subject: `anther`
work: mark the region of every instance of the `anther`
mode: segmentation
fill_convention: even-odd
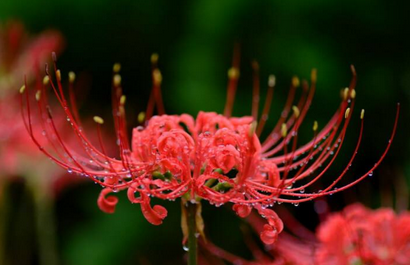
[[[121,64],[119,63],[115,63],[113,66],[113,72],[115,73],[119,73],[121,69]]]
[[[346,87],[343,92],[343,99],[346,100],[347,100],[349,92],[349,88]]]
[[[257,121],[253,121],[250,126],[249,128],[249,132],[248,133],[249,137],[252,137],[254,134],[256,130],[257,126]]]
[[[286,123],[283,123],[281,127],[281,133],[282,137],[286,137],[287,135],[287,127]]]
[[[69,80],[70,83],[74,83],[74,82],[76,78],[76,76],[74,72],[72,71],[71,70],[68,74]]]
[[[157,85],[161,85],[162,81],[162,75],[159,69],[155,69],[153,72],[153,76],[154,84]]]
[[[316,83],[317,77],[317,69],[315,68],[314,67],[311,71],[311,81],[312,83]]]
[[[121,85],[121,76],[119,74],[115,74],[113,78],[113,79],[114,86],[118,86],[117,87]]]
[[[43,85],[48,85],[50,79],[48,75],[46,75],[45,77],[44,75],[43,81]]]
[[[95,122],[101,125],[105,122],[104,121],[101,117],[98,116],[94,116],[93,118]]]
[[[145,120],[145,112],[140,112],[138,115],[138,122],[141,123]]]
[[[351,108],[347,108],[345,112],[345,119],[347,119],[349,117],[350,109]]]
[[[35,95],[36,102],[37,101],[39,101],[41,97],[41,90],[38,90]]]
[[[268,86],[270,87],[274,87],[276,83],[276,77],[273,75],[269,75],[268,82]]]
[[[292,106],[292,109],[294,114],[296,118],[298,118],[300,114],[300,111],[297,106]]]
[[[20,93],[23,94],[26,88],[26,86],[24,85],[22,86],[21,87],[19,90]]]
[[[356,92],[355,89],[352,89],[350,95],[350,96],[353,100],[356,96]]]
[[[121,105],[125,105],[126,100],[126,96],[124,95],[123,94],[120,98],[120,103]]]
[[[296,76],[295,75],[292,79],[292,86],[297,87],[299,87],[300,83],[300,81],[298,77]]]
[[[318,123],[319,122],[315,121],[314,120],[313,131],[317,131],[318,127]]]
[[[156,53],[154,53],[152,54],[150,59],[152,64],[157,64],[159,57],[160,56]]]
[[[60,82],[61,80],[61,71],[60,70],[56,70],[56,76],[58,81]]]
[[[231,67],[228,71],[228,75],[229,79],[238,79],[240,74],[239,71],[239,69],[235,67]]]
[[[363,108],[361,111],[360,119],[363,119],[364,117],[365,111]]]

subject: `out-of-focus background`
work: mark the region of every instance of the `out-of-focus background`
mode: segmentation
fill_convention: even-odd
[[[65,38],[65,48],[58,59],[58,64],[63,73],[73,70],[82,78],[82,87],[77,92],[87,96],[79,109],[82,117],[91,121],[93,115],[104,116],[110,124],[110,92],[112,64],[120,62],[130,128],[137,124],[137,114],[146,108],[151,86],[150,57],[153,52],[159,53],[159,64],[163,77],[163,95],[166,112],[172,114],[188,113],[194,115],[200,110],[222,112],[225,103],[228,68],[231,62],[234,43],[241,44],[241,76],[233,115],[250,115],[252,88],[251,60],[258,60],[260,67],[263,100],[268,74],[276,74],[277,84],[267,130],[273,128],[285,101],[291,77],[295,75],[309,80],[311,68],[318,68],[317,91],[311,109],[299,134],[301,143],[312,137],[311,128],[314,119],[322,125],[332,116],[340,101],[340,89],[348,85],[351,77],[350,65],[354,64],[358,75],[356,108],[344,147],[335,164],[323,178],[332,180],[341,172],[352,154],[359,131],[359,109],[366,108],[365,129],[361,149],[347,177],[351,180],[362,174],[378,160],[386,145],[393,125],[397,101],[402,107],[398,130],[391,150],[375,174],[349,190],[326,198],[331,210],[339,210],[348,203],[359,201],[371,207],[388,206],[402,198],[398,188],[410,184],[409,141],[408,132],[410,84],[410,39],[408,35],[410,3],[403,1],[374,0],[370,1],[247,1],[228,0],[168,1],[84,0],[80,1],[2,0],[0,4],[0,24],[12,19],[22,21],[32,35],[51,28],[61,31]],[[96,205],[100,188],[91,182],[81,181],[67,187],[56,195],[53,206],[56,229],[56,251],[61,264],[74,265],[147,264],[182,264],[184,253],[181,243],[180,214],[180,202],[159,202],[168,209],[169,215],[161,226],[152,226],[143,217],[139,206],[130,204],[124,194],[119,194],[120,201],[115,214],[109,215],[101,212]],[[10,257],[11,264],[40,264],[38,252],[38,233],[35,228],[36,217],[32,198],[25,188],[27,182],[20,179],[8,185],[6,196],[9,213],[6,224],[6,255]],[[209,239],[234,253],[249,257],[240,227],[244,223],[227,207],[216,208],[205,204],[204,218]],[[318,221],[314,202],[288,207],[303,224],[314,231]]]

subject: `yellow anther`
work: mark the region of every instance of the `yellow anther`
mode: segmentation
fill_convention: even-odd
[[[58,81],[61,81],[61,71],[60,70],[56,70],[56,76]]]
[[[145,112],[140,112],[138,115],[138,122],[140,123],[144,122],[145,118]]]
[[[37,101],[39,101],[41,97],[41,90],[38,90],[35,95],[36,102]]]
[[[346,100],[347,100],[349,92],[349,88],[346,87],[343,91],[343,99]]]
[[[316,83],[317,79],[317,69],[315,68],[314,67],[311,71],[311,81],[312,83]]]
[[[68,74],[69,78],[69,82],[71,83],[75,83],[74,82],[76,78],[76,76],[75,73],[73,71],[70,71]]]
[[[292,86],[297,87],[299,87],[300,83],[300,81],[298,77],[296,76],[295,75],[292,79]]]
[[[363,119],[364,118],[365,110],[363,109],[362,108],[360,118]]]
[[[113,78],[113,79],[114,86],[118,86],[117,87],[121,85],[121,75],[117,74],[115,74]]]
[[[286,137],[287,135],[287,127],[286,123],[283,123],[281,127],[281,133],[282,137]]]
[[[161,85],[162,81],[162,75],[159,69],[155,69],[153,72],[153,80],[155,85]]]
[[[22,86],[21,87],[19,90],[20,93],[23,94],[26,88],[26,86],[24,85]]]
[[[294,114],[296,118],[298,118],[300,114],[300,112],[297,106],[292,106],[292,109]]]
[[[345,118],[346,120],[349,116],[350,112],[350,108],[347,108],[345,112]]]
[[[270,87],[274,87],[276,83],[276,79],[275,75],[269,75],[268,82],[268,86]]]
[[[47,74],[45,77],[44,75],[43,81],[43,85],[48,85],[48,84],[50,80],[49,76]]]
[[[350,96],[353,100],[356,96],[356,92],[355,89],[352,89],[350,95]]]
[[[121,69],[121,64],[119,63],[115,63],[113,66],[113,72],[115,73],[119,73]]]
[[[93,118],[95,122],[101,125],[105,122],[104,121],[101,117],[98,116],[94,116]]]
[[[154,53],[152,54],[150,59],[152,64],[157,64],[159,57],[160,56],[156,53]]]
[[[121,105],[125,105],[126,100],[126,96],[124,95],[123,94],[120,98],[120,103]]]
[[[228,71],[228,77],[231,79],[238,79],[240,74],[239,71],[239,69],[235,67],[231,67]]]
[[[313,131],[317,131],[318,127],[318,122],[316,121],[314,121],[313,127]]]
[[[249,132],[248,133],[249,137],[252,137],[254,134],[256,130],[257,126],[257,121],[253,121],[250,126],[249,128]]]

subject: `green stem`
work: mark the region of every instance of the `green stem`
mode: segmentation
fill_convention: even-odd
[[[195,204],[188,202],[188,207],[187,205],[188,211],[188,233],[189,231],[188,238],[188,265],[197,265],[197,239],[196,232],[197,234],[196,221],[196,212],[197,208],[196,204]]]

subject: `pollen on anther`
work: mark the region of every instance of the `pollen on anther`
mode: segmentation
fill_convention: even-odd
[[[347,108],[345,112],[345,118],[347,119],[349,117],[350,109],[351,108]]]
[[[35,95],[36,102],[37,101],[39,101],[41,97],[41,90],[38,90]]]
[[[22,88],[19,89],[19,91],[21,94],[24,93],[24,92],[26,88],[26,86],[24,85],[20,87]]]
[[[228,77],[231,79],[238,79],[239,77],[239,69],[235,67],[231,67],[228,71]]]
[[[95,122],[102,125],[104,122],[104,121],[101,117],[97,116],[94,116],[93,118]]]
[[[352,89],[350,95],[350,96],[353,100],[356,96],[356,92],[355,89]]]
[[[365,110],[363,109],[362,108],[360,118],[363,119],[364,118]]]
[[[298,107],[297,106],[293,106],[292,109],[294,114],[296,118],[298,118],[300,114],[300,111]]]
[[[121,64],[119,63],[115,63],[113,66],[113,72],[115,73],[119,73],[121,69]]]
[[[295,87],[299,87],[300,83],[300,81],[298,77],[296,76],[295,75],[292,79],[292,85]]]
[[[45,77],[44,75],[43,81],[43,85],[48,85],[50,79],[48,75],[46,75]]]
[[[150,59],[152,64],[156,64],[158,62],[159,56],[157,53],[154,53],[152,54]]]
[[[126,100],[126,96],[124,95],[122,95],[120,99],[120,103],[121,105],[125,105]]]
[[[319,122],[315,121],[314,120],[313,131],[317,131],[318,127],[318,123]]]
[[[347,100],[349,92],[349,88],[345,88],[343,92],[343,99],[346,100]]]
[[[70,83],[74,83],[74,82],[76,78],[76,76],[74,72],[70,71],[68,74],[69,80]]]
[[[61,81],[61,71],[60,70],[56,70],[56,76],[58,81]]]
[[[287,135],[287,127],[286,123],[283,123],[281,127],[281,133],[282,137],[286,137]]]
[[[153,72],[153,76],[154,82],[156,85],[160,85],[162,82],[162,75],[159,69],[155,69]]]
[[[145,120],[145,112],[140,112],[138,115],[138,122],[141,123]]]
[[[317,78],[317,69],[315,68],[314,67],[311,71],[311,80],[314,84],[316,82]]]
[[[275,75],[269,75],[268,82],[268,86],[270,87],[274,87],[276,83],[276,79]]]
[[[119,74],[115,74],[113,78],[113,82],[115,86],[120,86],[121,84],[121,76]]]

